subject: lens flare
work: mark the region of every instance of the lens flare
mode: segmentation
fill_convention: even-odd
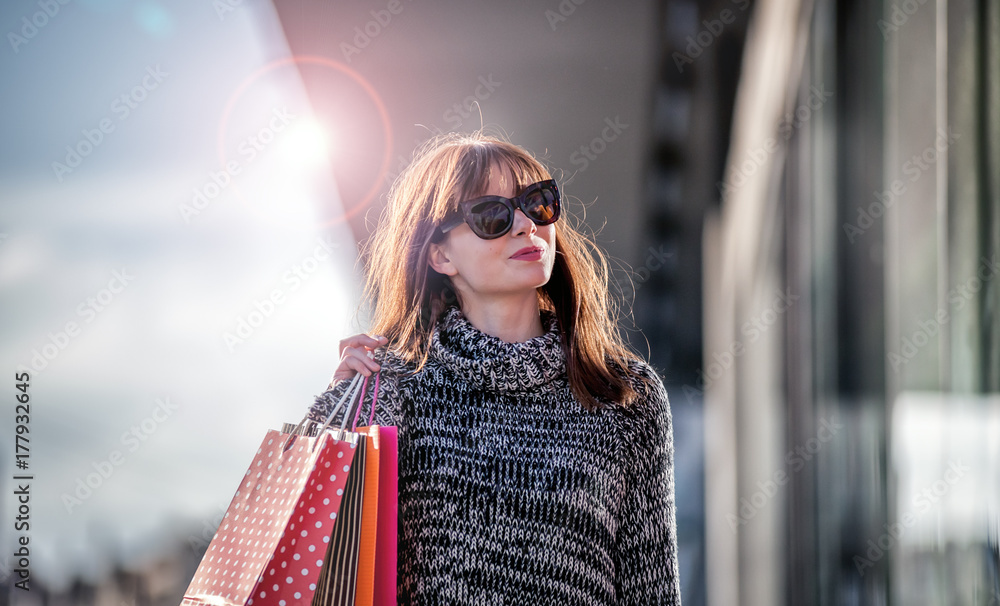
[[[289,131],[281,141],[282,154],[290,159],[294,163],[313,168],[322,167],[328,165],[332,146],[332,133],[329,128],[314,118],[308,117],[299,120],[290,127]]]

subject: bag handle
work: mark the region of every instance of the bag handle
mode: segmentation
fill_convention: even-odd
[[[368,380],[372,377],[366,377],[361,389],[361,393],[353,419],[351,431],[356,431],[363,406]],[[374,421],[374,416],[379,386],[379,382],[381,371],[381,364],[379,369],[374,376],[374,384],[372,394],[372,398],[368,426],[372,425]],[[376,348],[373,354],[377,360],[380,347]],[[383,354],[383,361],[385,356]]]
[[[363,379],[359,389],[355,389],[349,398],[339,430],[334,430],[336,439],[341,440],[346,439],[354,444],[355,438],[345,437],[357,433],[357,424],[364,401],[368,383],[371,377],[369,376]],[[372,418],[374,415],[374,409],[378,391],[379,373],[376,373],[372,395]],[[339,409],[339,403],[338,408],[331,414],[327,421],[317,434],[318,436],[330,426]],[[353,411],[353,420],[348,430],[348,422],[352,417]],[[359,374],[354,377],[355,382],[362,376]]]
[[[358,405],[354,415],[351,431],[356,431],[361,411],[363,407],[364,398],[368,380],[371,377],[366,377],[362,388],[360,397],[358,401]],[[377,399],[380,371],[378,371],[374,376],[374,384],[372,394],[372,399],[371,410],[368,425],[372,425],[374,418],[374,413]]]
[[[362,375],[357,374],[352,379],[344,393],[329,414],[321,430],[315,435],[319,435],[328,428],[343,406],[345,402],[350,401],[357,394],[359,381]],[[295,436],[303,434],[305,425],[309,418],[309,412],[308,410],[298,425],[292,431],[284,446],[284,451],[288,449],[294,441]]]
[[[363,376],[357,373],[353,378],[351,383],[335,409],[331,412],[327,420],[316,435],[321,434],[329,428],[344,402],[348,403],[339,429],[335,435],[338,440],[346,439],[345,435],[356,431],[358,418],[363,404],[370,376],[364,378],[359,387],[357,383]],[[372,419],[377,398],[380,369],[375,375],[374,387],[372,394]],[[353,411],[353,421],[348,431],[348,422],[352,417]]]
[[[345,434],[347,434],[347,424],[356,402],[360,402],[363,398],[367,384],[368,376],[361,382],[362,376],[359,372],[352,379],[351,383],[339,401],[337,405],[331,412],[326,421],[316,434],[319,436],[329,428],[339,413],[342,406],[347,403],[339,429],[334,429],[336,439],[340,440],[345,439]]]
[[[375,406],[376,406],[379,383],[380,370],[376,374],[375,379],[372,398],[372,403],[368,425],[369,426],[374,425]]]
[[[357,372],[322,426],[316,433],[317,437],[329,428],[346,402],[348,405],[345,410],[341,424],[336,436],[338,440],[343,439],[348,432],[347,425],[353,410],[354,414],[350,432],[356,431],[359,418],[370,377],[366,377],[361,381],[362,375]],[[304,428],[309,416],[309,411],[292,431],[284,446],[286,451],[294,441],[295,436],[304,433]],[[379,385],[380,369],[375,375],[372,397],[371,411],[369,421],[369,426],[373,423]]]

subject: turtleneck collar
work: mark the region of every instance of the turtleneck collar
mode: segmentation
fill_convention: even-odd
[[[554,314],[543,311],[541,317],[544,334],[521,343],[508,343],[480,331],[469,322],[457,307],[450,307],[445,311],[432,337],[430,345],[430,356],[451,369],[458,376],[474,388],[495,391],[526,392],[550,382],[565,373],[565,357],[561,346],[559,325]]]

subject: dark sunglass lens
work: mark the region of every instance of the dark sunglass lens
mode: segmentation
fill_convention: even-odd
[[[555,192],[550,188],[541,188],[527,195],[524,205],[525,214],[534,221],[544,223],[551,221],[555,215],[557,208],[555,197]]]
[[[496,235],[508,230],[512,220],[510,209],[502,203],[494,201],[478,204],[470,209],[475,224],[473,229],[480,234],[485,235]]]

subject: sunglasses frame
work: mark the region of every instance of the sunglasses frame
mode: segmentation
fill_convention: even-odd
[[[559,189],[554,179],[548,179],[528,185],[521,193],[513,198],[505,198],[501,196],[485,196],[458,203],[458,211],[449,214],[438,227],[438,231],[443,235],[465,222],[479,238],[488,240],[498,238],[508,233],[514,224],[514,212],[519,209],[530,220],[537,225],[541,226],[555,223],[561,216],[561,197]],[[486,202],[501,202],[510,212],[511,219],[508,225],[502,232],[495,234],[482,234],[475,228],[475,220],[470,209],[474,206]],[[550,189],[555,193],[553,202],[554,210],[552,218],[546,221],[538,221],[531,217],[524,209],[527,196],[541,189]]]

